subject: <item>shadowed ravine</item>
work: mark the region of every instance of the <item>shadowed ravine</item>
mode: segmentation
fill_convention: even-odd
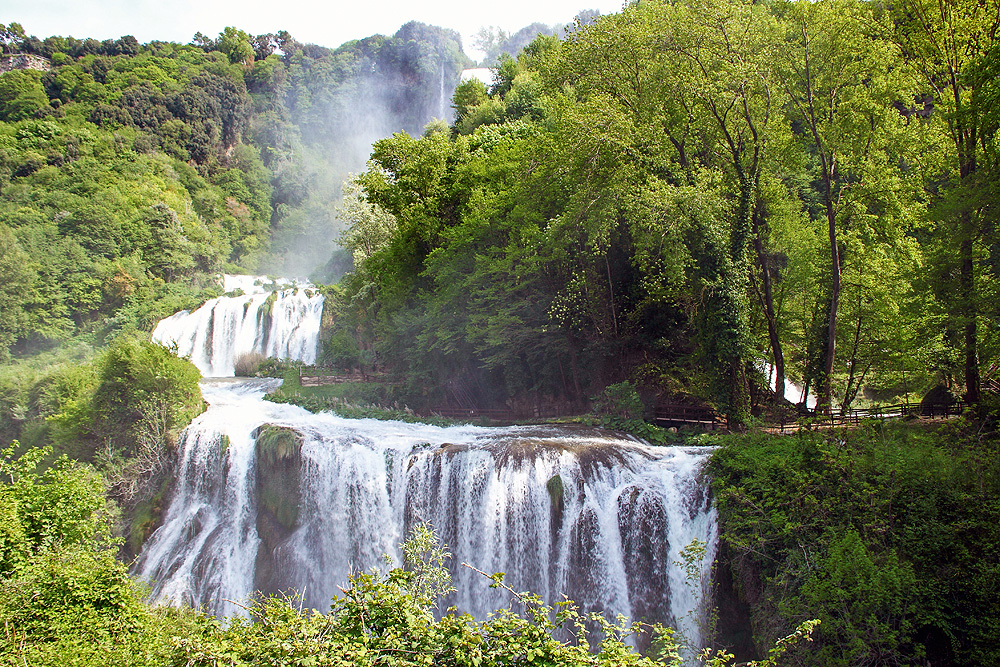
[[[708,543],[702,578],[705,582],[715,549],[716,522],[700,473],[709,452],[703,448],[655,448],[596,429],[557,427],[443,427],[372,420],[352,420],[261,400],[276,380],[210,379],[201,384],[210,408],[186,430],[181,440],[175,491],[162,525],[147,542],[134,570],[151,581],[158,599],[195,604],[223,617],[242,610],[227,600],[244,600],[254,592],[299,591],[308,606],[325,609],[352,572],[383,566],[383,553],[399,562],[398,546],[413,525],[428,521],[453,554],[452,569],[456,591],[442,603],[481,617],[510,601],[509,595],[459,563],[466,562],[486,572],[506,572],[505,582],[516,590],[531,590],[552,603],[569,596],[586,608],[643,620],[676,623],[697,642],[694,606],[701,593],[685,583],[679,551],[695,539]]]

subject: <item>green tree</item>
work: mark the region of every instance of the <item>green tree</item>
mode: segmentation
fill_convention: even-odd
[[[199,387],[200,373],[189,361],[179,358],[163,346],[131,336],[123,336],[116,340],[97,360],[99,383],[92,398],[93,430],[96,435],[126,448],[144,439],[151,439],[160,450],[170,445],[177,432],[188,424],[204,408]]]
[[[473,46],[485,54],[481,62],[483,66],[492,66],[499,58],[502,52],[502,48],[504,44],[510,37],[508,33],[498,26],[482,26],[473,38]]]
[[[843,261],[841,254],[843,228],[862,225],[870,203],[863,198],[878,190],[868,185],[892,170],[892,150],[898,146],[898,130],[904,123],[892,106],[902,86],[901,59],[891,43],[884,38],[886,17],[877,15],[869,4],[825,2],[792,4],[785,15],[786,37],[778,67],[783,87],[788,94],[791,119],[804,127],[803,140],[818,163],[822,213],[826,221],[830,253],[828,301],[822,310],[827,314],[822,366],[817,377],[818,410],[831,409],[842,281]]]
[[[254,62],[254,48],[252,44],[250,35],[245,32],[234,27],[228,26],[220,33],[215,45],[217,49],[223,52],[228,58],[230,63],[243,65],[246,69],[252,67]]]
[[[21,248],[12,232],[5,225],[0,225],[0,361],[5,361],[9,356],[9,347],[27,332],[27,315],[23,309],[24,296],[33,286],[35,275],[28,256]]]
[[[934,170],[936,178],[944,181],[946,187],[940,190],[933,185],[940,210],[952,223],[945,236],[956,247],[950,254],[957,261],[959,276],[957,290],[944,298],[951,304],[949,310],[963,330],[965,397],[970,403],[978,403],[980,396],[979,321],[981,304],[975,265],[977,244],[982,237],[983,216],[987,206],[983,198],[972,196],[991,133],[984,124],[991,108],[987,97],[979,94],[981,87],[990,85],[989,78],[977,75],[977,69],[994,43],[1000,26],[1000,9],[995,2],[956,1],[940,4],[923,0],[904,0],[894,5],[895,37],[907,60],[924,81],[918,104],[928,95],[924,109],[933,109],[932,117],[942,123],[948,146],[942,168]]]
[[[453,97],[453,107],[456,111],[456,123],[461,122],[474,108],[487,101],[488,97],[486,86],[478,78],[471,78],[459,84],[456,88]]]
[[[359,182],[354,178],[344,183],[342,204],[337,209],[338,215],[350,224],[341,237],[341,245],[352,252],[356,269],[360,269],[364,263],[389,243],[397,225],[394,217],[376,204],[371,204],[366,201]]]
[[[4,478],[0,488],[0,505],[4,506],[5,549],[0,553],[0,575],[6,575],[29,563],[35,557],[43,553],[71,547],[83,547],[94,551],[107,550],[115,545],[113,523],[117,510],[104,496],[104,479],[91,468],[61,457],[47,467],[41,462],[52,453],[50,449],[32,449],[18,457],[14,455],[16,443],[0,452],[0,474]]]
[[[33,70],[15,70],[0,74],[0,120],[16,121],[34,117],[42,109],[48,107],[49,99],[40,81],[41,73]]]
[[[761,178],[780,100],[772,66],[775,53],[776,22],[761,6],[751,3],[718,3],[694,2],[681,11],[672,47],[681,55],[693,77],[683,84],[691,88],[693,97],[715,122],[720,148],[727,158],[724,166],[735,178],[737,197],[726,257],[730,264],[721,271],[720,327],[711,352],[728,391],[726,406],[731,421],[740,426],[749,416],[749,381],[745,374],[749,353],[749,306],[747,299],[750,271],[750,242],[758,231],[754,216],[760,209]]]
[[[20,50],[22,44],[26,37],[23,27],[18,22],[12,22],[7,25],[0,24],[0,53],[15,53]]]

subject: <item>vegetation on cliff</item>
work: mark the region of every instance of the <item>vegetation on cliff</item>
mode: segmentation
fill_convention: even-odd
[[[453,83],[466,62],[457,33],[411,22],[392,37],[375,36],[331,49],[298,43],[287,33],[253,36],[229,27],[214,40],[201,35],[191,44],[156,42],[140,46],[132,37],[103,41],[57,37],[39,39],[14,32],[6,49],[43,56],[49,70],[12,70],[0,76],[0,359],[48,347],[82,333],[96,333],[99,340],[124,328],[146,329],[179,305],[164,289],[165,282],[195,288],[213,284],[207,276],[220,271],[285,271],[298,276],[325,267],[326,276],[344,271],[343,262],[330,264],[339,225],[334,207],[345,173],[363,164],[371,141],[401,127],[416,132],[437,108],[441,76]],[[369,105],[386,111],[371,114]]]
[[[1000,463],[995,432],[984,433],[974,424],[958,422],[934,428],[906,423],[874,423],[854,431],[802,432],[794,436],[730,436],[713,456],[710,466],[726,557],[718,566],[727,568],[735,589],[724,593],[747,603],[750,616],[739,621],[751,624],[758,651],[807,618],[823,620],[807,650],[796,649],[789,664],[829,666],[879,664],[994,665],[1000,657],[1000,558],[995,547],[1000,539]]]

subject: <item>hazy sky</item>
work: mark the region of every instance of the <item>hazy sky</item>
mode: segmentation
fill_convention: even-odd
[[[143,43],[155,39],[188,43],[197,31],[215,37],[225,26],[234,26],[253,34],[288,30],[297,41],[335,47],[350,39],[361,38],[375,33],[392,34],[406,21],[415,20],[457,30],[462,34],[465,51],[476,59],[481,55],[472,51],[472,37],[482,26],[495,25],[511,32],[536,21],[548,24],[567,23],[582,9],[596,9],[605,14],[619,11],[624,0],[507,0],[503,2],[461,2],[454,0],[414,2],[410,0],[355,0],[351,2],[334,2],[317,0],[139,0],[0,0],[0,23],[20,22],[28,34],[42,37],[56,35],[105,39],[131,34]]]

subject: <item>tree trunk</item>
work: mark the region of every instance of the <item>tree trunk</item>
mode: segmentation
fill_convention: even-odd
[[[860,341],[860,335],[862,330],[861,299],[859,295],[859,312],[849,364],[850,369],[843,400],[841,406],[841,415],[846,415],[853,400],[856,396],[864,377],[864,372],[857,381],[857,386],[855,384],[857,361],[857,357]]]
[[[817,392],[817,412],[829,412],[832,408],[832,377],[835,363],[836,351],[836,332],[841,286],[841,275],[840,260],[835,218],[835,214],[831,211],[828,215],[828,228],[831,247],[831,271],[830,308],[828,324],[826,354],[820,386]]]
[[[965,333],[965,369],[966,401],[972,405],[978,404],[980,397],[980,380],[978,362],[977,324],[978,314],[974,269],[972,232],[971,227],[970,214],[964,214],[963,219],[963,226],[967,235],[963,239],[960,250],[961,258],[960,286],[962,294],[961,299],[964,305]]]
[[[777,318],[775,313],[771,278],[769,268],[767,264],[762,242],[755,232],[754,245],[757,259],[761,272],[762,289],[758,292],[764,311],[767,324],[770,345],[774,362],[775,376],[775,392],[779,397],[784,397],[785,376],[785,365],[782,348],[777,326]]]

